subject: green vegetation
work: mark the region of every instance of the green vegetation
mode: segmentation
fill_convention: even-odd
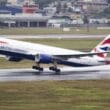
[[[23,39],[23,41],[25,41],[35,43],[39,43],[47,45],[59,47],[63,48],[72,49],[80,50],[91,49],[95,47],[93,46],[96,46],[103,38],[102,39],[88,38],[80,39],[76,38],[74,39]]]
[[[0,6],[5,6],[7,2],[7,0],[0,0]]]
[[[88,33],[88,30],[85,28],[79,28],[78,32],[76,28],[70,28],[72,29],[68,32],[64,32],[63,29],[59,28],[9,28],[11,29],[7,28],[3,28],[5,29],[0,29],[0,35],[34,35],[45,34],[43,35],[48,34],[46,35],[51,34],[88,34],[86,35],[91,34],[97,34],[97,35],[101,34],[99,35],[104,34],[110,34],[110,29],[105,29],[99,30],[95,28],[90,28]]]
[[[92,81],[47,81],[27,82],[20,82],[0,83],[0,110],[110,110],[110,80],[99,80],[95,81],[96,80]]]
[[[34,43],[39,43],[48,45],[60,47],[65,48],[78,50],[85,51],[89,51],[96,46],[101,39],[24,39],[24,41],[26,41]],[[27,67],[31,68],[34,63],[34,62],[23,60],[25,61],[17,62],[11,62],[4,60],[6,59],[0,58],[0,68],[29,68]]]
[[[100,18],[107,17],[105,18],[110,18],[110,7],[107,8],[102,11],[102,12],[94,14],[93,17]]]

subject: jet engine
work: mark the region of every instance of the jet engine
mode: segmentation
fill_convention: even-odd
[[[11,56],[12,57],[8,56],[5,58],[9,61],[18,62],[22,60],[22,58]]]
[[[53,59],[54,60],[52,56],[45,54],[37,54],[35,57],[35,61],[39,63],[52,63]]]

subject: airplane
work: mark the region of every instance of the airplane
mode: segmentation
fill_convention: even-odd
[[[5,56],[8,61],[11,61],[18,62],[24,59],[31,60],[35,62],[35,65],[32,66],[32,69],[38,70],[39,72],[43,72],[44,68],[40,66],[42,65],[40,64],[51,64],[53,65],[49,67],[49,70],[53,71],[56,73],[60,73],[61,71],[59,67],[58,69],[58,65],[61,65],[75,67],[87,67],[92,66],[105,65],[110,64],[110,62],[106,57],[109,52],[110,54],[110,35],[108,35],[104,40],[95,47],[92,51],[88,52],[82,52],[74,50],[60,48],[46,45],[40,44],[37,43],[37,44],[21,41],[4,38],[0,38],[0,54]]]

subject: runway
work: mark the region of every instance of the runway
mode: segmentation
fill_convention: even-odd
[[[0,37],[8,38],[15,39],[26,39],[24,38],[29,39],[31,38],[36,39],[40,39],[49,38],[53,39],[58,38],[56,39],[69,38],[103,38],[108,35],[77,35],[73,34],[75,35],[71,34],[65,34],[67,35],[63,34],[59,34],[61,35],[55,34],[49,34],[47,35],[1,35]]]
[[[0,72],[0,82],[8,82],[12,81],[10,82],[19,81],[32,81],[47,80],[82,80],[97,79],[110,79],[110,65],[106,66],[102,66],[90,68],[86,70],[86,68],[84,69],[78,68],[78,69],[67,67],[61,69],[61,71],[62,71],[60,75],[56,75],[54,72],[50,71],[46,68],[45,68],[44,72],[39,74],[40,73],[35,70],[29,69],[1,69]]]

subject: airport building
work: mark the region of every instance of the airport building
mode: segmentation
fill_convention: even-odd
[[[8,0],[7,2],[13,5],[17,4],[17,0]]]
[[[0,6],[0,14],[9,14],[15,15],[17,13],[22,13],[22,8],[17,6]],[[1,16],[2,15],[0,15],[0,16]]]
[[[106,0],[77,0],[77,1],[76,5],[80,6],[82,9],[83,10],[86,12],[90,13],[91,12],[100,12],[104,10],[104,9],[108,7],[108,1]]]
[[[26,6],[23,6],[21,9],[20,7],[8,6],[0,7],[0,27],[45,27],[47,26],[47,22],[50,17],[51,19],[51,15],[46,15],[42,13],[36,13],[36,12],[38,9],[39,8],[34,5],[28,6],[24,5]]]
[[[30,2],[30,0],[8,0],[8,4],[9,2],[10,4],[4,6],[0,6],[0,27],[46,27],[47,25],[48,19],[52,18],[51,17],[51,15],[46,15],[45,13],[45,15],[42,13],[38,13],[39,11],[39,5],[37,4],[33,4],[35,3]],[[20,3],[22,3],[22,6],[17,5],[15,4],[19,2]],[[26,1],[25,3],[23,2]]]
[[[21,5],[22,6],[25,2],[29,2],[33,0],[7,0],[8,3],[12,5]]]
[[[14,14],[16,15],[8,14],[1,14],[0,17],[0,27],[46,27],[47,25],[48,19],[52,18],[50,17],[52,16],[48,16],[41,14],[36,14],[38,13],[34,14],[28,14],[22,13],[20,14]]]
[[[39,9],[39,5],[37,4],[29,4],[27,3],[23,5],[22,8],[22,12],[25,13],[36,13]]]

